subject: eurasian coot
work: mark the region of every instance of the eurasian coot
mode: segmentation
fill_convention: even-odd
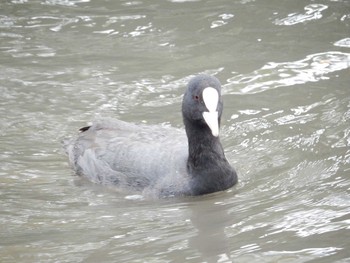
[[[78,137],[66,141],[65,148],[72,166],[77,174],[83,176],[96,183],[115,186],[121,189],[129,191],[136,191],[144,195],[150,195],[159,197],[170,196],[201,195],[224,190],[233,186],[237,181],[237,176],[235,171],[230,165],[225,157],[223,149],[219,139],[219,130],[223,104],[221,94],[221,85],[217,78],[207,75],[199,75],[190,80],[182,101],[182,113],[186,134],[179,129],[157,125],[133,124],[119,120],[106,118],[96,121],[90,126],[81,128]]]

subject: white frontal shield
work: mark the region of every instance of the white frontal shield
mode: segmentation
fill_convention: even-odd
[[[207,112],[203,112],[203,117],[205,121],[211,130],[213,136],[218,137],[219,133],[218,113],[217,108],[219,101],[219,95],[217,90],[211,87],[206,87],[203,91],[202,95],[205,105],[208,110]]]

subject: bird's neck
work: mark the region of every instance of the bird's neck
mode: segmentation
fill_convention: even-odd
[[[191,195],[198,195],[210,193],[227,189],[237,182],[237,176],[235,171],[230,165],[225,157],[223,149],[219,139],[219,137],[214,137],[211,133],[210,129],[203,126],[202,128],[186,126],[186,130],[188,138],[189,152],[187,163],[187,169],[191,179]]]
[[[213,136],[210,130],[206,125],[198,126],[187,124],[186,127],[186,131],[188,139],[189,153],[188,162],[193,168],[200,167],[207,167],[217,163],[218,159],[219,160],[225,159],[224,152],[222,146],[218,137]]]

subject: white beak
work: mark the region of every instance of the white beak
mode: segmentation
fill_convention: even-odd
[[[205,121],[211,130],[213,136],[218,137],[219,133],[218,113],[217,108],[219,101],[219,95],[217,90],[211,87],[208,87],[203,90],[203,95],[202,93],[203,100],[208,110],[208,112],[203,112],[203,117]]]

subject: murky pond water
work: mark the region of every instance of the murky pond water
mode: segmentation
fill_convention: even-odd
[[[348,262],[350,258],[350,39],[350,3],[346,0],[306,0],[176,1],[2,0],[0,4],[0,148],[0,262],[317,262]],[[180,106],[185,84],[192,76],[203,72],[215,75],[223,82],[225,107],[222,122],[221,138],[228,158],[238,171],[240,183],[229,191],[201,197],[159,200],[148,200],[132,193],[126,194],[87,182],[74,176],[61,147],[61,140],[72,135],[90,120],[103,116],[113,116],[127,121],[167,124],[182,128]]]

